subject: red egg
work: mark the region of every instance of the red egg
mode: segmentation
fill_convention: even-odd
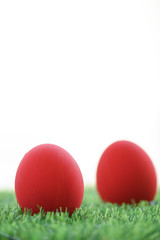
[[[156,189],[157,183],[156,175],[154,167],[150,158],[144,150],[137,145],[131,142],[127,141],[117,141],[109,146],[103,153],[100,159],[97,170],[97,189],[102,200],[108,202],[120,204],[125,203],[132,203],[133,201],[137,203],[142,200],[151,201],[153,200],[156,193]]]
[[[72,214],[76,208],[80,207],[83,198],[84,190],[84,185],[82,175],[78,165],[71,155],[66,151],[60,147],[55,145],[49,144],[44,144],[36,147],[27,152],[21,161],[17,170],[15,181],[15,191],[17,199],[19,206],[23,209],[31,209],[33,214],[39,212],[39,207],[43,208],[45,212],[50,211],[60,211],[60,208],[63,212],[67,209]]]

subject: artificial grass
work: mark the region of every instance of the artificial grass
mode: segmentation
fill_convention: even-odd
[[[136,204],[119,206],[115,204],[106,203],[102,203],[95,189],[88,186],[85,191],[83,202],[80,209],[78,210],[69,217],[67,213],[56,214],[50,213],[44,214],[43,211],[36,215],[31,216],[30,213],[23,214],[17,204],[15,196],[13,192],[0,192],[0,239],[20,240],[49,240],[47,239],[57,240],[101,240],[160,240],[160,192],[158,192],[153,203],[142,202],[137,205]]]

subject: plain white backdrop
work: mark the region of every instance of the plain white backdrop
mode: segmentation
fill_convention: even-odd
[[[139,145],[150,155],[156,168],[158,177],[160,173],[159,163],[160,159],[160,19],[160,0],[140,0],[130,1],[126,0],[88,1],[9,1],[1,0],[0,5],[0,189],[13,189],[15,176],[18,165],[25,153],[36,145],[44,143],[52,143],[63,147],[75,158],[81,169],[85,184],[95,184],[96,168],[100,157],[105,148],[113,142],[122,139],[133,141]]]

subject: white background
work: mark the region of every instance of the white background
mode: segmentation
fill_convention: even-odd
[[[0,5],[0,189],[14,188],[14,180],[17,167],[24,154],[33,147],[42,143],[52,143],[63,147],[75,158],[81,169],[86,184],[94,184],[97,164],[102,153],[109,144],[117,140],[123,139],[130,140],[138,144],[150,155],[156,168],[158,177],[160,173],[159,163],[160,159],[160,0],[131,0],[82,1],[9,1],[1,0]]]

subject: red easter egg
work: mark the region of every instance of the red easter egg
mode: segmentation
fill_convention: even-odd
[[[55,145],[49,144],[43,144],[33,148],[28,152],[27,152],[21,161],[17,170],[15,181],[15,190],[16,196],[19,206],[23,209],[31,209],[33,214],[39,212],[39,207],[43,208],[45,212],[50,211],[60,211],[60,208],[63,212],[67,209],[72,214],[76,208],[79,208],[82,202],[84,191],[84,185],[82,175],[78,165],[71,155],[66,151],[60,147]]]
[[[137,145],[131,142],[127,141],[117,141],[109,146],[103,153],[100,159],[97,170],[97,189],[100,196],[103,201],[108,202],[120,204],[125,203],[132,203],[133,200],[137,203],[142,200],[151,201],[153,200],[156,193],[157,182],[156,175],[154,167],[150,158],[144,150]]]

